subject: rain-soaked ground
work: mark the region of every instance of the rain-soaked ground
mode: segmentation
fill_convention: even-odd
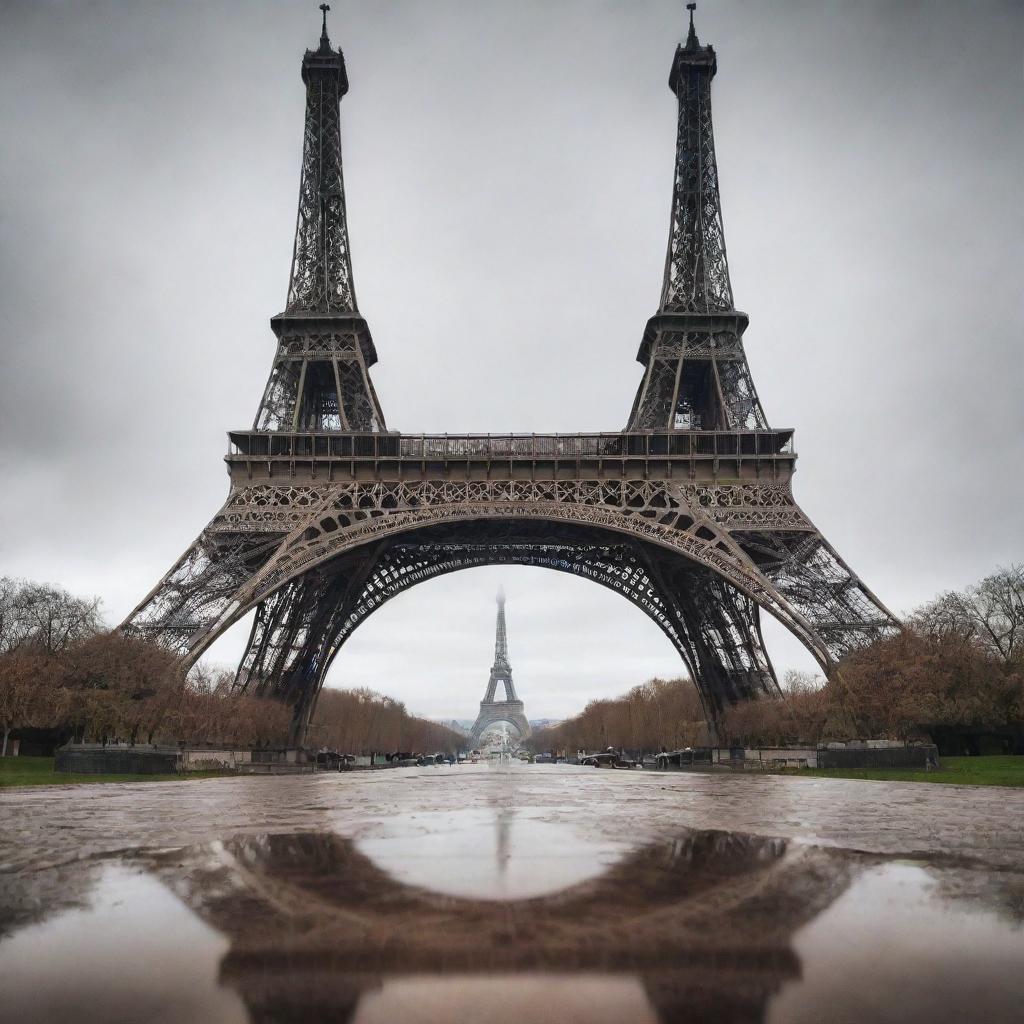
[[[462,766],[309,776],[24,789],[0,794],[0,1020],[24,1022],[278,1022],[594,1024],[691,1021],[844,1022],[1004,1022],[1024,1020],[1024,791],[856,781],[618,771],[518,764],[504,767]]]

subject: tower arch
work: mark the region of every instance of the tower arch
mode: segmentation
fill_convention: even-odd
[[[241,605],[188,654],[194,660],[214,638],[254,607],[258,608],[237,681],[241,689],[277,697],[295,706],[297,720],[307,720],[332,663],[357,628],[388,601],[413,586],[456,571],[488,565],[520,565],[549,569],[592,581],[619,594],[656,623],[679,654],[689,675],[696,681],[708,719],[712,724],[721,710],[737,701],[778,693],[775,676],[761,636],[759,609],[753,598],[721,577],[712,567],[627,534],[594,525],[523,518],[484,518],[433,523],[327,558],[284,583],[270,596]]]

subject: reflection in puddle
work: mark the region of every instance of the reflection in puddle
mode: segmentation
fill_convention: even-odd
[[[557,892],[603,873],[633,846],[630,842],[608,839],[599,842],[584,838],[567,827],[520,815],[506,808],[494,811],[481,809],[452,812],[422,813],[388,823],[384,835],[358,840],[355,847],[399,882],[465,898],[507,900],[529,898]]]
[[[178,854],[166,870],[185,884],[180,891],[198,913],[233,939],[222,965],[220,977],[243,997],[254,1020],[303,1021],[324,1017],[343,1021],[392,1019],[407,1002],[416,1008],[411,1020],[517,1020],[575,1022],[678,1020],[681,1013],[720,1006],[719,1021],[759,1020],[767,998],[800,971],[787,940],[795,925],[833,898],[843,870],[815,871],[800,900],[772,919],[769,892],[791,872],[806,873],[818,854],[804,849],[791,855],[781,840],[719,832],[689,832],[672,842],[660,842],[629,852],[557,892],[512,899],[458,897],[434,887],[407,885],[363,850],[366,846],[332,834],[281,835],[239,840],[195,851],[184,874]],[[574,832],[563,828],[558,849],[573,849]],[[736,926],[754,920],[753,943]],[[514,862],[516,846],[509,839],[506,850]],[[818,870],[834,856],[822,852]]]
[[[107,866],[89,895],[89,908],[62,911],[42,923],[27,927],[0,943],[0,1018],[25,1024],[149,1021],[188,1024],[210,1021],[242,1024],[250,1019],[243,1004],[236,994],[218,985],[218,965],[230,943],[200,920],[156,879],[118,866]]]
[[[829,1019],[836,1024],[871,1021],[877,1024],[902,1024],[906,1021],[1008,1021],[1021,1019],[1024,994],[1024,928],[1011,926],[989,910],[969,910],[940,899],[935,882],[923,868],[906,864],[888,864],[867,871],[833,905],[794,936],[794,947],[803,964],[803,979],[786,987],[774,1001],[767,1019],[770,1024],[818,1024],[823,1006],[829,1006]]]
[[[639,978],[556,974],[520,974],[498,977],[459,975],[442,978],[401,978],[385,981],[381,989],[361,998],[352,1024],[436,1024],[449,1021],[486,1021],[490,1024],[555,1024],[592,1024],[609,1021],[637,1024],[658,1024],[659,1017],[652,1007]]]
[[[96,868],[72,862],[50,885],[52,907],[65,888],[89,905],[84,909],[63,909],[0,940],[0,1017],[21,1022],[303,1022],[547,1022],[591,1024],[714,1020],[716,1024],[893,1021],[1010,1020],[1024,998],[1024,930],[966,897],[992,892],[991,877],[968,867],[922,867],[741,833],[695,830],[633,850],[613,842],[582,842],[573,830],[506,811],[483,811],[384,823],[373,838],[355,841],[330,832],[258,836],[134,854],[131,865],[104,866],[93,889],[74,884]],[[9,907],[29,905],[44,871],[6,877],[23,888]],[[1021,877],[1006,871],[1003,884],[1011,911]],[[0,890],[0,916],[14,887]]]

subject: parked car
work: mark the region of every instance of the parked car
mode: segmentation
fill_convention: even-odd
[[[693,748],[688,747],[683,749],[667,752],[662,752],[656,755],[655,766],[660,770],[691,768],[698,765],[711,765],[711,749],[703,747]]]
[[[417,759],[418,766],[440,765],[441,764],[450,763],[446,755],[442,753],[432,755],[423,755]]]
[[[315,761],[318,767],[322,769],[343,771],[356,761],[356,756],[351,754],[345,754],[330,750],[322,750],[317,752]]]
[[[601,768],[622,768],[629,769],[642,766],[640,762],[624,759],[616,752],[608,751],[586,756],[579,760],[579,765]]]

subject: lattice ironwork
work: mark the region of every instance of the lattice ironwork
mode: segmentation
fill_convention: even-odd
[[[690,313],[726,312],[734,307],[728,268],[720,202],[712,120],[711,81],[718,67],[713,47],[700,47],[695,34],[691,32],[686,44],[677,49],[669,84],[678,98],[678,129],[670,235],[661,303],[663,312]]]
[[[285,312],[271,322],[278,339],[277,354],[254,426],[257,431],[385,430],[384,420],[368,371],[377,358],[365,322],[358,314],[352,271],[341,157],[340,102],[349,89],[343,53],[331,47],[325,27],[317,50],[305,52],[301,75],[306,87],[306,109],[295,243]]]
[[[650,347],[642,349],[646,370],[638,392],[630,422],[630,429],[665,430],[767,430],[768,424],[755,390],[739,334],[727,331],[686,333],[669,329],[656,331]],[[670,326],[682,317],[669,320]]]
[[[271,321],[277,340],[273,367],[253,430],[230,434],[230,495],[212,522],[123,625],[193,661],[225,630],[255,608],[254,622],[237,677],[237,688],[275,696],[294,707],[294,738],[300,743],[326,673],[353,629],[398,593],[439,575],[480,564],[530,565],[574,574],[615,590],[658,623],[695,679],[710,722],[731,703],[779,693],[761,636],[760,613],[765,609],[798,636],[828,673],[847,652],[899,628],[896,620],[835,552],[792,498],[792,430],[769,428],[748,367],[742,341],[748,317],[734,309],[723,235],[709,91],[717,67],[714,50],[699,45],[694,28],[676,53],[669,82],[680,106],[669,250],[660,309],[646,326],[638,357],[645,368],[626,431],[601,434],[419,435],[388,433],[369,373],[377,354],[355,302],[341,172],[339,102],[349,87],[342,54],[330,47],[325,25],[319,48],[302,60],[307,106],[298,220],[287,310]],[[508,669],[505,698],[515,696]]]
[[[301,75],[306,86],[306,105],[296,234],[287,303],[288,313],[354,313],[356,306],[348,233],[342,167],[340,120],[340,99],[348,92],[348,80],[342,51],[333,51],[325,30],[317,51],[305,51]]]
[[[742,340],[747,318],[734,308],[723,229],[711,109],[711,83],[718,67],[713,47],[700,45],[692,25],[686,43],[677,48],[669,81],[678,103],[678,129],[670,232],[659,312],[649,323],[637,359],[646,366],[629,421],[631,429],[763,429],[768,427],[746,361]]]

